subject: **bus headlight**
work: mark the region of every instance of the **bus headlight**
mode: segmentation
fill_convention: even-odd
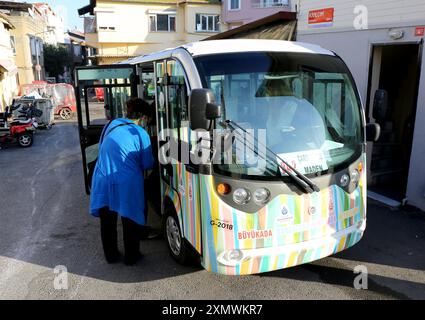
[[[345,174],[341,176],[340,181],[340,186],[344,188],[348,186],[350,182],[350,176],[347,174]]]
[[[238,188],[240,189],[236,189],[233,194],[233,201],[238,204],[241,205],[247,204],[251,199],[251,196],[250,191],[244,188]]]
[[[351,181],[355,184],[357,184],[359,182],[360,178],[360,172],[357,170],[355,170],[351,172]]]
[[[260,188],[255,191],[253,195],[254,201],[258,204],[262,205],[268,202],[270,198],[270,192],[268,189],[264,188]]]

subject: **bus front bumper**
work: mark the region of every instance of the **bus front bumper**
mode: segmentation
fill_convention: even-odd
[[[328,236],[319,238],[313,240],[276,247],[253,249],[230,250],[220,253],[217,258],[217,263],[225,267],[238,270],[229,274],[250,274],[266,272],[287,268],[321,259],[351,247],[360,241],[366,228],[366,218],[356,223],[355,225]],[[258,265],[253,271],[252,265]]]

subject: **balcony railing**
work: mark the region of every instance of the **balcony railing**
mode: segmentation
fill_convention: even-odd
[[[289,7],[289,0],[252,0],[252,7],[257,8],[265,8],[284,7]]]

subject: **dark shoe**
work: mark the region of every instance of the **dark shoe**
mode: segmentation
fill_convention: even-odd
[[[149,226],[144,226],[141,230],[140,235],[140,239],[143,240],[150,240],[159,238],[162,234],[161,231],[160,231]]]
[[[149,240],[157,239],[161,237],[162,236],[162,232],[156,229],[154,229],[152,228],[149,233],[148,237],[146,238]]]
[[[152,227],[148,226],[140,226],[140,230],[139,237],[140,235],[140,240],[146,240],[148,239],[150,234],[152,230]]]
[[[124,264],[127,266],[132,266],[136,264],[143,256],[140,252],[135,256],[125,256],[124,259]]]
[[[108,264],[113,264],[119,262],[121,259],[121,255],[118,251],[112,254],[105,255],[105,258]]]

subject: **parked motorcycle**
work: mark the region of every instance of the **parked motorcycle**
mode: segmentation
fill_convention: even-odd
[[[33,143],[34,139],[34,133],[38,125],[36,119],[36,115],[40,113],[33,106],[29,106],[21,111],[20,112],[20,118],[12,119],[13,110],[7,106],[5,113],[0,113],[0,146],[5,146],[5,145],[17,142],[21,148],[26,148],[31,147]]]

